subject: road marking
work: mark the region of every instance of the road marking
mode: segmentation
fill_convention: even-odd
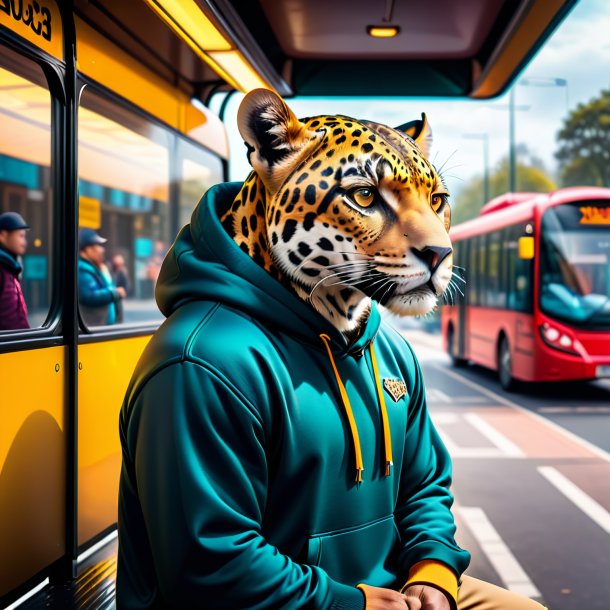
[[[473,458],[478,459],[501,458],[526,458],[525,454],[507,438],[486,422],[481,417],[474,413],[459,414],[452,411],[433,411],[431,415],[445,446],[453,458]],[[455,442],[443,427],[458,423],[463,418],[493,444],[495,447],[464,447]]]
[[[503,453],[506,457],[512,457],[525,458],[524,452],[507,438],[477,414],[469,412],[463,415],[464,419],[484,436]]]
[[[610,534],[610,513],[602,506],[557,470],[554,467],[543,466],[536,468],[540,473],[567,498],[572,502],[583,512],[588,516],[605,531]]]
[[[585,448],[604,460],[610,462],[610,454],[599,447],[577,435],[569,431],[552,421],[530,410],[525,408],[510,400],[503,397],[481,385],[449,369],[435,364],[431,364],[439,371],[488,396],[500,403],[513,408],[543,423],[577,444]]]
[[[491,523],[483,510],[477,507],[461,507],[456,507],[461,516],[506,587],[513,592],[529,597],[541,598],[541,594]]]
[[[457,403],[465,403],[469,404],[474,403],[482,403],[487,402],[487,398],[480,396],[461,396],[452,398],[452,402]]]
[[[427,394],[427,398],[429,402],[441,402],[448,403],[452,401],[447,394],[438,389],[427,389],[426,394]]]
[[[13,610],[35,595],[50,583],[50,579],[47,578],[25,594],[10,605],[3,610]]]
[[[582,413],[603,414],[610,413],[610,407],[602,406],[555,406],[553,407],[541,407],[536,410],[540,413]]]

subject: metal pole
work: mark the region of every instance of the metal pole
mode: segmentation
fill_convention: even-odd
[[[484,202],[487,203],[490,199],[489,169],[488,156],[488,143],[489,137],[487,133],[483,133],[483,149],[484,169],[483,180],[484,198]]]
[[[516,192],[516,165],[515,132],[515,91],[516,85],[513,85],[510,90],[509,95],[509,192]]]

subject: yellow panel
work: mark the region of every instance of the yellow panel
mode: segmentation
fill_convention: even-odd
[[[174,128],[179,130],[180,104],[188,101],[185,95],[171,87],[153,72],[145,68],[126,53],[119,49],[81,20],[75,17],[77,40],[77,64],[79,71],[142,108]]]
[[[62,25],[60,14],[56,5],[52,0],[22,0],[16,1],[0,0],[0,25],[7,28],[58,59],[63,60],[63,48]]]
[[[80,227],[85,227],[97,230],[101,227],[101,204],[99,200],[91,197],[79,196],[79,212],[78,219]]]
[[[43,349],[0,354],[0,385],[2,392],[0,415],[0,596],[1,597],[65,554],[65,460],[66,450],[64,397],[65,347],[53,347]]]
[[[524,236],[519,238],[518,243],[518,255],[520,259],[528,260],[534,258],[535,254],[535,245],[534,238],[530,236]]]
[[[123,398],[137,360],[151,337],[147,336],[81,345],[79,346],[78,475],[78,539],[79,546],[116,521],[117,503],[121,456],[118,428],[119,413]]]

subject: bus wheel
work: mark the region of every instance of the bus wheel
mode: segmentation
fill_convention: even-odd
[[[452,327],[451,327],[448,334],[448,351],[451,362],[453,366],[457,368],[465,366],[467,362],[464,358],[459,357],[457,354],[456,336]]]
[[[508,392],[516,391],[518,383],[514,378],[512,374],[512,358],[508,341],[505,337],[502,337],[498,352],[498,374],[500,383],[503,389]]]

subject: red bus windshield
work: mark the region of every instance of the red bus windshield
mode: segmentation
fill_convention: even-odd
[[[541,226],[540,307],[543,312],[553,318],[564,320],[574,325],[590,328],[610,328],[610,202],[605,201],[585,202],[581,201],[551,208],[544,213]]]

